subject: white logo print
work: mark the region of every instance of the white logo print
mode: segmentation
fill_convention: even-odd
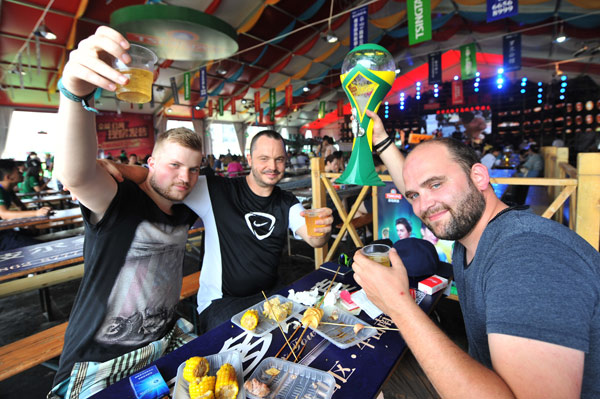
[[[245,215],[245,219],[250,230],[258,240],[262,240],[269,237],[272,233],[274,229],[275,221],[275,217],[269,214],[260,212],[250,212]]]

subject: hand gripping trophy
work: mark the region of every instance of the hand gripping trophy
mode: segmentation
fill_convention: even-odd
[[[395,79],[395,65],[391,54],[384,48],[375,44],[364,44],[353,49],[344,59],[341,76],[342,86],[350,101],[355,121],[358,125],[348,166],[345,171],[335,182],[342,184],[352,184],[368,186],[383,186],[384,184],[378,176],[372,158],[372,146],[373,122],[366,114],[366,109],[376,112],[385,96],[390,90]]]

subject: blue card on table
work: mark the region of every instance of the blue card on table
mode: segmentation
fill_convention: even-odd
[[[155,365],[149,368],[135,374],[129,377],[130,383],[137,398],[140,399],[154,399],[161,398],[164,396],[169,395],[169,388]]]

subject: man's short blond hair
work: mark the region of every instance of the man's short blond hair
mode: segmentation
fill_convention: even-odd
[[[155,157],[157,153],[165,142],[170,142],[175,143],[183,147],[200,152],[202,152],[202,143],[200,135],[194,131],[183,127],[173,128],[158,135],[154,146],[152,155]]]

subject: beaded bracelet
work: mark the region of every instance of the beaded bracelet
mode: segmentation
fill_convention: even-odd
[[[77,96],[66,89],[62,82],[62,77],[58,82],[57,87],[60,92],[67,98],[72,101],[76,102],[81,103],[84,109],[88,111],[93,112],[98,114],[100,112],[94,108],[89,105],[89,101],[93,98],[96,91],[96,89],[89,94],[84,97]]]
[[[386,147],[388,146],[391,141],[391,139],[388,135],[385,139],[378,143],[373,146],[373,148],[376,152],[380,152],[382,151],[381,148],[385,146]]]
[[[380,155],[384,151],[392,144],[392,140],[390,138],[383,147],[379,148],[377,151]]]

